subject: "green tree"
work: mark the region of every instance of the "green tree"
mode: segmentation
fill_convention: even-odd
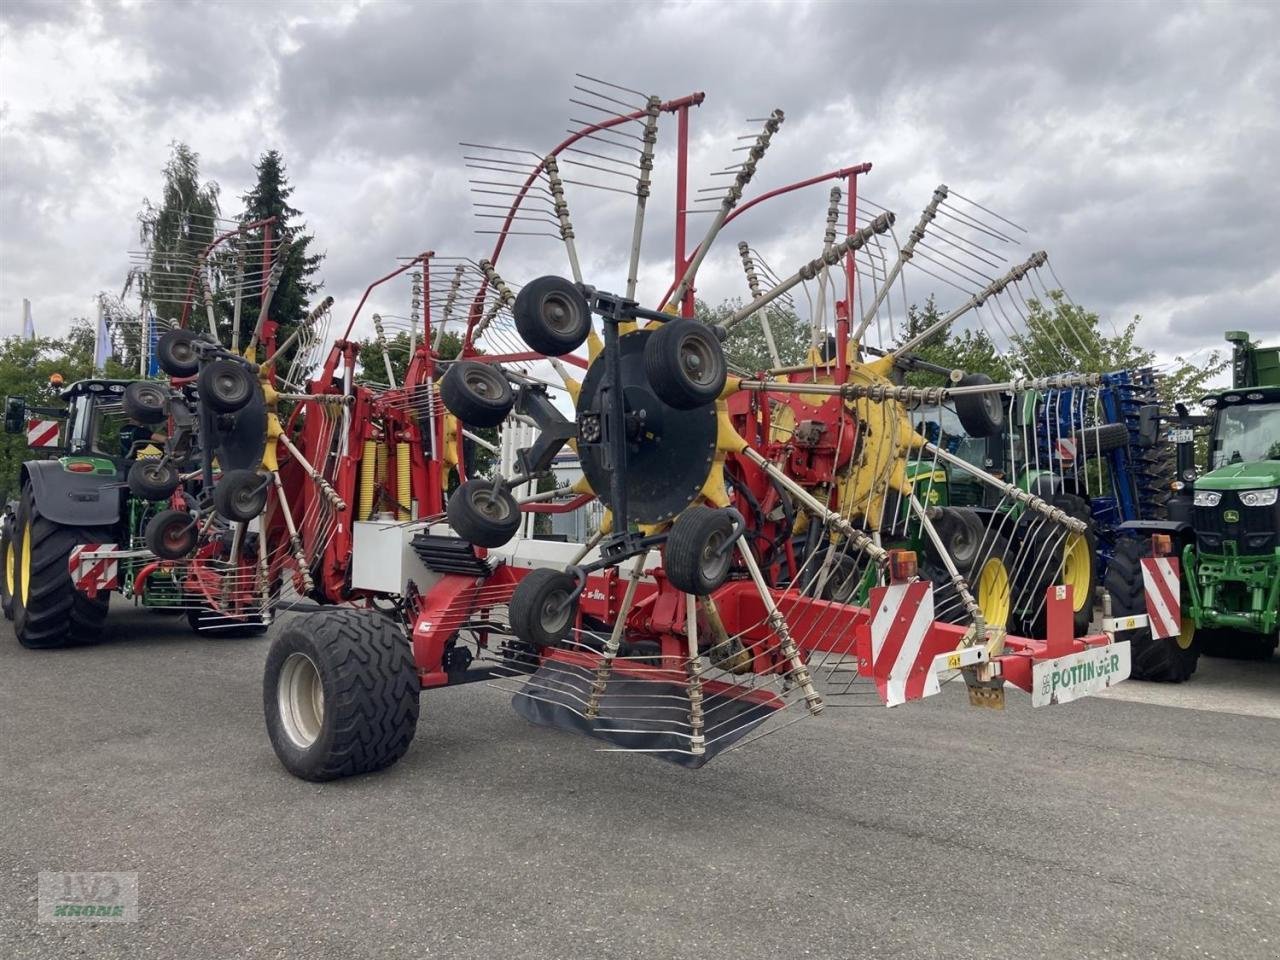
[[[726,357],[733,367],[746,373],[753,373],[774,368],[764,331],[764,320],[767,319],[782,366],[795,366],[804,363],[811,341],[811,328],[792,311],[768,308],[758,312],[732,329],[724,346]],[[725,323],[742,305],[741,299],[732,299],[713,307],[700,300],[695,302],[695,317],[709,323]]]
[[[1222,373],[1231,361],[1225,351],[1213,350],[1206,359],[1192,361],[1177,355],[1171,364],[1158,364],[1155,352],[1139,344],[1142,318],[1136,315],[1121,329],[1110,336],[1102,332],[1098,315],[1068,301],[1063,291],[1051,291],[1047,302],[1034,299],[1028,301],[1027,331],[1013,335],[1011,348],[1017,366],[1030,376],[1070,371],[1097,373],[1157,366],[1160,374],[1157,384],[1162,406],[1169,408],[1177,401],[1193,401],[1206,391],[1208,383]]]
[[[311,299],[322,285],[313,279],[325,255],[309,252],[315,237],[306,233],[306,224],[300,220],[301,212],[288,202],[294,191],[287,178],[284,161],[279,151],[272,149],[262,154],[255,166],[257,180],[253,188],[241,198],[246,206],[240,222],[247,223],[273,217],[277,218],[272,226],[273,243],[288,242],[289,246],[278,287],[270,303],[268,318],[279,325],[278,339],[282,340],[307,316]],[[262,259],[256,255],[245,262],[245,286],[249,292],[244,298],[241,320],[241,344],[248,342],[260,311],[264,284]]]
[[[951,369],[958,369],[970,373],[984,373],[998,381],[1009,379],[1014,374],[1009,361],[985,330],[965,328],[955,332],[953,323],[946,325],[912,352],[923,360]],[[911,305],[902,326],[899,342],[904,343],[924,332],[945,316],[938,310],[934,297],[930,296],[923,308]],[[938,374],[914,372],[907,375],[907,382],[914,385],[938,385]]]
[[[165,181],[159,205],[146,198],[139,216],[140,239],[149,251],[148,262],[140,282],[142,296],[161,320],[174,321],[180,318],[188,291],[199,301],[199,287],[191,284],[201,254],[214,238],[219,211],[219,187],[214,181],[200,182],[199,157],[188,145],[175,141],[163,172]],[[198,329],[208,326],[204,310],[192,310],[191,325]],[[215,260],[208,265],[210,282],[217,285],[221,262]]]

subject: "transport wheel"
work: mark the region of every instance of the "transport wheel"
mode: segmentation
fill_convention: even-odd
[[[978,558],[986,533],[986,527],[979,515],[970,508],[954,507],[943,507],[939,518],[933,521],[936,530],[959,569],[970,570]]]
[[[682,592],[699,596],[709,595],[725,582],[729,574],[733,558],[733,544],[735,537],[735,525],[729,511],[698,505],[685,510],[674,521],[665,546],[665,570],[670,583]]]
[[[197,337],[192,331],[184,328],[178,328],[167,331],[159,338],[156,345],[156,354],[157,362],[163,371],[173,377],[190,377],[196,375],[199,368],[198,357],[194,347]]]
[[[381,770],[397,762],[406,752],[415,734],[419,713],[419,681],[407,638],[394,623],[377,612],[365,610],[334,610],[290,620],[270,646],[264,674],[263,698],[266,727],[272,747],[283,766],[296,777],[312,781],[327,781]]]
[[[846,604],[855,603],[859,598],[859,592],[862,585],[862,578],[858,576],[857,564],[853,558],[846,553],[841,553],[834,559],[828,578],[822,588],[821,599]]]
[[[1005,413],[1001,395],[997,393],[983,393],[954,396],[954,402],[957,415],[967,435],[974,438],[998,436],[1003,432],[1005,425]],[[956,386],[961,387],[988,384],[993,382],[991,378],[984,374],[976,373],[964,376]]]
[[[147,547],[160,559],[177,560],[187,556],[195,548],[197,537],[197,525],[194,517],[185,511],[169,509],[159,512],[147,522],[144,538]]]
[[[576,588],[576,582],[573,576],[565,572],[548,568],[537,568],[522,579],[515,589],[508,607],[512,631],[519,640],[538,649],[554,645],[563,641],[570,635],[575,619],[576,601],[571,599]]]
[[[57,524],[41,516],[28,486],[23,492],[14,528],[14,631],[22,646],[34,649],[48,649],[95,642],[100,639],[102,627],[108,612],[110,594],[102,591],[94,600],[75,590],[68,566],[72,549],[79,544],[112,542],[115,538],[110,528],[73,526]]]
[[[982,549],[970,568],[969,583],[988,626],[1008,629],[1011,618],[1013,604],[1011,575],[1007,564],[1008,548],[1007,541],[995,535],[987,541],[989,549]]]
[[[1132,675],[1135,679],[1169,682],[1182,682],[1190,678],[1195,671],[1200,652],[1193,620],[1185,611],[1182,618],[1183,630],[1180,636],[1163,639],[1153,638],[1149,626],[1116,633],[1116,640],[1131,642]],[[1140,560],[1152,554],[1149,539],[1126,537],[1118,541],[1104,582],[1112,600],[1112,616],[1117,617],[1146,614],[1145,591]]]
[[[246,366],[233,360],[221,358],[206,364],[200,370],[197,382],[201,400],[219,413],[234,413],[246,406],[252,398],[257,387],[256,379]]]
[[[227,519],[238,522],[247,522],[259,516],[266,507],[269,479],[252,470],[230,470],[223,474],[214,488],[214,503],[218,513]]]
[[[509,382],[493,365],[475,361],[458,361],[451,364],[440,383],[441,400],[446,408],[464,424],[476,427],[496,427],[504,421],[515,403],[514,393]]]
[[[0,528],[0,561],[3,565],[3,569],[0,573],[0,605],[6,618],[12,620],[14,616],[13,608],[15,584],[16,562],[14,550],[14,520],[11,516],[5,518]]]
[[[492,481],[479,478],[466,481],[450,495],[446,510],[449,523],[457,535],[477,546],[488,548],[498,547],[510,541],[519,528],[521,517],[518,503],[506,486],[499,485],[496,490]]]
[[[702,322],[685,318],[676,318],[665,322],[649,337],[644,350],[645,373],[655,394],[667,404],[681,410],[691,410],[715,401],[723,390],[727,376],[727,366],[720,341],[713,329]]]
[[[134,462],[128,472],[128,484],[131,494],[140,499],[151,501],[162,501],[169,498],[180,483],[179,473],[173,464],[162,459],[144,458]]]
[[[166,408],[169,392],[163,385],[155,382],[139,381],[127,385],[122,396],[122,410],[127,418],[141,424],[152,425],[162,422],[166,419]]]
[[[1115,423],[1086,428],[1078,432],[1075,436],[1079,456],[1083,457],[1087,454],[1103,453],[1128,446],[1130,438],[1129,431],[1125,424]]]
[[[555,276],[543,276],[525,285],[517,296],[513,308],[514,319],[519,334],[532,349],[549,356],[561,356],[575,350],[585,342],[591,329],[591,311],[585,296],[575,284],[566,279]]]

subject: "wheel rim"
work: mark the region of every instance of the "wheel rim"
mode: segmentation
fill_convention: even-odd
[[[11,536],[9,540],[5,545],[4,570],[6,592],[9,597],[13,597],[15,590],[15,563],[14,548]]]
[[[165,398],[164,394],[159,390],[148,386],[144,386],[135,390],[134,396],[139,405],[153,412],[159,412],[163,410]]]
[[[32,527],[29,519],[24,527],[24,531],[21,555],[20,572],[18,583],[20,594],[20,600],[25,608],[27,602],[31,568],[31,553]]]
[[[477,512],[490,521],[499,522],[505,521],[510,515],[509,505],[504,498],[494,495],[491,491],[482,489],[474,492],[471,497],[472,504]]]
[[[214,379],[214,387],[220,398],[227,402],[232,403],[238,402],[247,397],[248,391],[243,379],[235,373],[227,370],[218,374]]]
[[[302,749],[307,749],[319,738],[324,718],[324,700],[323,685],[318,668],[310,657],[300,652],[294,652],[287,657],[282,667],[277,687],[279,716],[285,733],[294,745]]]
[[[1002,627],[1007,624],[1011,609],[1011,594],[1009,572],[1002,559],[998,557],[991,557],[983,564],[978,580],[978,602],[984,618],[988,624]]]
[[[263,505],[260,501],[261,484],[256,482],[252,483],[246,481],[233,491],[232,501],[238,515],[242,517],[251,514],[255,517],[260,513]]]
[[[568,591],[557,589],[550,592],[544,600],[539,609],[539,619],[542,629],[546,634],[554,636],[564,629],[567,624],[571,614],[570,607],[568,603]]]
[[[1090,588],[1092,577],[1092,559],[1087,540],[1082,534],[1069,533],[1064,544],[1064,583],[1072,587],[1073,601],[1073,610],[1078,613],[1091,603]]]
[[[187,549],[188,533],[191,525],[188,521],[175,519],[166,526],[162,533],[162,540],[166,547],[174,552],[185,553]]]
[[[711,386],[715,379],[715,359],[707,342],[700,336],[687,336],[681,342],[679,352],[680,367],[686,377],[692,382],[700,386]]]
[[[485,400],[496,400],[500,398],[502,392],[492,378],[488,375],[488,371],[477,370],[468,371],[464,378],[464,382],[469,391],[478,397]]]
[[[702,548],[700,556],[700,567],[703,578],[707,581],[713,583],[719,579],[730,561],[728,553],[724,548],[726,534],[720,531],[714,531],[708,537]]]
[[[547,326],[558,334],[568,334],[575,330],[577,323],[577,311],[575,305],[560,293],[550,293],[544,299],[541,312],[542,319]]]
[[[170,480],[170,473],[169,469],[158,464],[148,464],[142,468],[143,475],[147,482],[155,486],[160,487],[167,486]]]
[[[1196,630],[1195,622],[1187,612],[1183,610],[1180,631],[1176,639],[1179,648],[1183,650],[1189,649],[1192,645],[1194,641]]]

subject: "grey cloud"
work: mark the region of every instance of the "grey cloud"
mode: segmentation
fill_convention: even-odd
[[[939,180],[1027,225],[1076,300],[1114,319],[1140,309],[1162,351],[1215,343],[1227,311],[1267,330],[1266,291],[1274,289],[1280,245],[1272,226],[1280,218],[1277,15],[1264,4],[987,4],[370,4],[348,10],[327,5],[151,4],[129,9],[101,6],[94,22],[148,68],[148,78],[114,90],[142,151],[101,142],[122,118],[45,111],[36,130],[4,127],[4,250],[9,254],[73,229],[92,190],[57,169],[43,186],[37,168],[7,161],[16,145],[39,157],[44,139],[109,157],[101,167],[158,166],[156,148],[174,136],[172,116],[207,115],[214,124],[242,114],[241,147],[191,138],[230,210],[250,179],[255,154],[271,145],[284,149],[300,206],[328,255],[327,290],[353,303],[367,282],[422,246],[475,256],[490,243],[475,230],[458,141],[504,143],[544,150],[561,138],[569,116],[587,116],[567,103],[575,70],[671,96],[705,88],[709,99],[693,116],[700,186],[712,164],[729,162],[727,135],[747,130],[740,120],[781,105],[789,116],[752,192],[851,161],[874,162],[864,193],[896,209],[904,232]],[[820,236],[825,186],[746,217],[727,235],[809,257],[806,238]],[[576,189],[570,199],[592,269],[615,272],[627,253],[629,208],[610,195]],[[645,265],[654,276],[668,269],[672,216],[669,189],[650,203]],[[5,256],[0,309],[10,330],[14,301],[41,281],[31,256]],[[731,252],[710,261],[701,285],[708,296],[737,295],[741,284]],[[2,14],[14,37],[65,11],[9,3]],[[513,240],[511,270],[554,261],[555,245]],[[123,253],[80,248],[101,276]],[[670,123],[660,135],[660,177],[669,177]],[[33,211],[58,211],[55,221],[31,225]],[[923,300],[928,284],[916,278],[911,295]],[[86,234],[112,236],[112,228],[99,224]]]

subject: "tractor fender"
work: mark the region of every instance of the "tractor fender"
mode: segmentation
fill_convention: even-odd
[[[66,471],[58,460],[24,462],[21,471],[21,484],[30,484],[34,499],[41,516],[57,524],[79,526],[112,526],[119,520],[121,484],[114,479],[92,474],[79,474]]]

